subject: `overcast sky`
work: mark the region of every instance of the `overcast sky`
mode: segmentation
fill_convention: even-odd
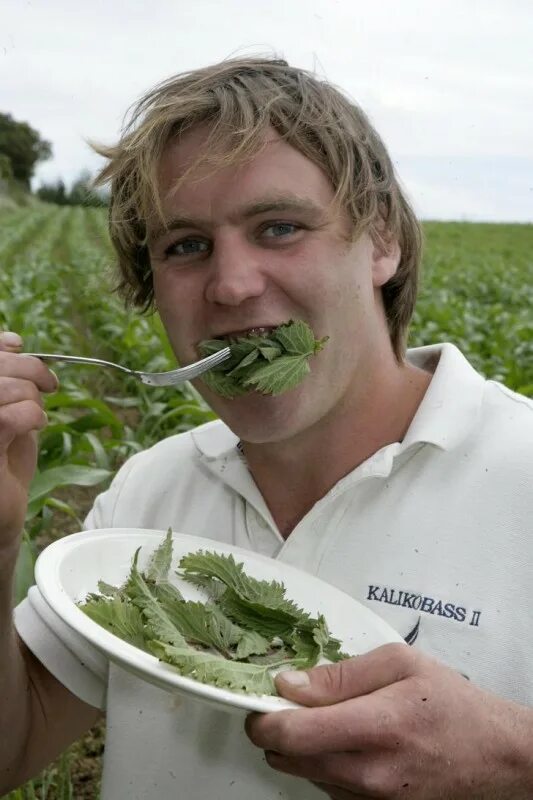
[[[28,122],[53,144],[54,158],[38,167],[37,182],[63,177],[69,184],[83,168],[96,169],[100,160],[92,154],[84,138],[110,142],[118,136],[123,116],[129,105],[150,86],[171,75],[235,55],[277,53],[300,67],[315,69],[362,104],[385,140],[401,179],[422,218],[518,221],[533,221],[533,0],[343,0],[77,0],[0,0],[0,110]]]

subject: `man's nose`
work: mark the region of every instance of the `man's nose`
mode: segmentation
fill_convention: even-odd
[[[205,296],[208,302],[217,303],[222,305],[237,306],[249,299],[260,296],[264,292],[266,285],[266,277],[261,266],[262,260],[261,255],[251,243],[243,241],[239,236],[229,234],[216,241],[210,259],[209,275],[205,291]]]

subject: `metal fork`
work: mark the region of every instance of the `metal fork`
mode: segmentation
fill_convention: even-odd
[[[22,353],[44,360],[54,360],[86,365],[104,366],[117,369],[135,377],[145,384],[152,386],[175,386],[193,379],[229,358],[232,352],[229,346],[213,354],[187,366],[164,372],[145,372],[131,369],[115,363],[99,359],[76,356],[57,354],[33,353]]]

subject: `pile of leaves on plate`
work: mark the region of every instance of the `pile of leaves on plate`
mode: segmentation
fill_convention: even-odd
[[[182,557],[177,575],[200,588],[209,599],[206,603],[186,600],[168,578],[172,561],[172,533],[170,528],[165,539],[153,554],[146,570],[142,572],[136,567],[140,548],[136,551],[128,578],[120,588],[99,581],[99,593],[91,593],[79,607],[92,619],[117,636],[174,666],[181,675],[233,691],[277,695],[271,670],[282,668],[310,668],[323,658],[333,662],[349,657],[340,652],[340,642],[330,636],[324,616],[313,618],[285,596],[283,583],[258,580],[245,574],[242,563],[235,563],[234,557],[207,551],[192,552]]]
[[[232,398],[255,390],[264,394],[278,395],[293,388],[301,382],[310,371],[309,359],[322,349],[329,337],[316,340],[311,327],[302,321],[291,321],[263,335],[255,334],[239,337],[234,340],[220,339],[205,340],[198,345],[202,356],[208,356],[230,345],[231,357],[221,364],[205,373],[202,377],[211,390],[224,397]]]

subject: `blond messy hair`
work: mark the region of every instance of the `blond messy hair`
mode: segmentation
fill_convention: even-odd
[[[266,129],[270,126],[288,143],[321,168],[331,180],[338,206],[346,211],[353,222],[353,238],[366,231],[376,244],[386,250],[392,240],[399,241],[401,259],[395,275],[381,288],[391,341],[398,361],[403,357],[407,332],[416,299],[421,251],[420,227],[395,175],[391,160],[382,141],[361,109],[334,87],[306,70],[289,66],[286,61],[273,58],[240,58],[175,76],[158,85],[133,106],[119,142],[114,146],[92,146],[109,161],[97,176],[96,185],[111,182],[109,225],[112,242],[117,253],[120,276],[118,288],[126,302],[147,310],[153,305],[153,285],[147,240],[148,224],[164,223],[158,180],[159,163],[167,144],[198,125],[208,124],[209,132],[201,162],[215,169],[249,159],[261,149]]]

